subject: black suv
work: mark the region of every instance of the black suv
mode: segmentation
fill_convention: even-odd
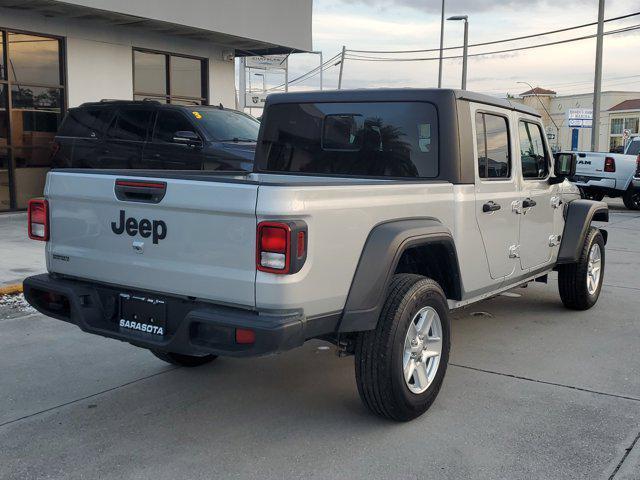
[[[53,168],[147,169],[190,170],[252,170],[257,137],[260,123],[252,117],[238,111],[221,107],[171,105],[153,101],[104,101],[89,103],[68,110],[54,141],[52,161]]]

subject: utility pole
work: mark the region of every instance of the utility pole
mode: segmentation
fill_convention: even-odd
[[[340,90],[342,86],[343,70],[345,60],[346,46],[343,45],[341,55],[340,66],[338,84],[338,90]]]
[[[246,107],[246,60],[245,56],[240,58],[239,75],[239,93],[238,97],[239,105],[239,109],[243,112]]]
[[[285,92],[288,92],[289,88],[289,73],[288,60],[289,56],[287,55],[285,62]]]
[[[463,55],[462,78],[462,90],[466,90],[467,82],[468,53],[468,21],[469,20],[465,19],[464,24],[464,40]]]
[[[595,66],[594,90],[591,140],[591,149],[594,153],[599,150],[600,116],[601,93],[602,71],[603,37],[605,5],[605,0],[599,0],[598,24],[597,33],[596,55]]]
[[[441,88],[442,84],[443,62],[443,49],[444,35],[445,13],[445,0],[442,0],[441,23],[440,39],[439,60],[438,88]]]
[[[320,60],[320,91],[324,90],[323,89],[323,52],[321,51],[319,52]]]

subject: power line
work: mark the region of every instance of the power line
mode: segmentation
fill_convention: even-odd
[[[468,57],[477,57],[501,54],[533,49],[580,41],[588,39],[595,38],[598,34],[592,34],[579,37],[551,42],[527,46],[481,53],[469,54]],[[439,60],[439,57],[407,58],[396,58],[374,57],[370,57],[362,55],[353,55],[349,54],[346,58],[355,61],[393,62],[422,61],[428,61]],[[640,24],[635,25],[605,32],[604,35],[609,35],[634,31],[640,29]],[[442,58],[446,59],[457,59],[462,58],[462,55],[455,55]]]
[[[329,65],[331,63],[335,61],[341,54],[337,54],[333,57],[332,57],[326,61],[320,66],[318,66],[311,70],[288,82],[289,85],[292,85],[308,78],[311,78],[319,74],[321,70],[325,71],[334,66],[333,64]],[[273,91],[283,87],[285,85],[284,83],[271,88],[266,91]]]
[[[585,24],[544,32],[522,36],[473,44],[469,45],[469,48],[516,41],[554,34],[587,27],[597,25],[598,21]],[[398,53],[416,53],[439,52],[439,48],[433,48],[429,49],[405,50],[349,50],[349,52],[362,53],[393,54]],[[640,15],[640,11],[604,20],[605,22],[609,22],[621,20],[635,16]],[[453,47],[447,47],[442,50],[453,50],[463,48],[463,46],[457,46]]]

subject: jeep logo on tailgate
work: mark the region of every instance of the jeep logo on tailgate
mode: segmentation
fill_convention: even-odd
[[[144,218],[139,221],[132,217],[124,219],[126,215],[124,210],[120,210],[119,215],[119,225],[115,222],[111,222],[111,229],[115,234],[120,235],[126,231],[127,234],[132,237],[138,234],[144,238],[152,237],[153,244],[158,244],[158,242],[166,237],[167,231],[167,227],[165,222],[161,220],[151,220]]]

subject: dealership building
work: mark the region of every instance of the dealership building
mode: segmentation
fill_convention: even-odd
[[[580,121],[571,122],[571,112],[578,110],[587,110],[592,113],[593,99],[593,93],[562,95],[557,95],[555,91],[536,87],[520,94],[516,100],[526,104],[539,112],[543,119],[547,132],[549,143],[554,150],[568,150],[591,151],[591,127],[586,127],[589,123],[582,125]],[[640,135],[640,91],[603,91],[601,95],[600,127],[599,131],[598,150],[602,152],[620,151],[631,138]]]
[[[25,209],[29,198],[41,195],[49,162],[51,142],[66,109],[86,102],[104,99],[139,99],[150,98],[165,102],[193,105],[212,104],[236,107],[235,57],[312,51],[312,0],[184,0],[173,2],[150,0],[0,0],[0,211]]]

